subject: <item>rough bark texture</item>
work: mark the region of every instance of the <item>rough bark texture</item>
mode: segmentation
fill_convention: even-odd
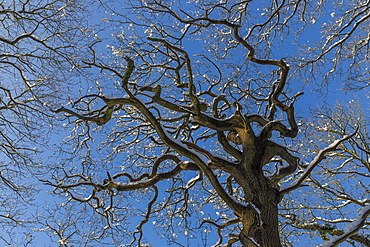
[[[245,155],[250,157],[243,159],[244,161],[239,168],[241,173],[235,175],[236,180],[244,190],[245,194],[245,201],[248,202],[248,207],[244,210],[243,214],[240,218],[244,227],[240,235],[240,240],[243,244],[243,246],[270,246],[272,247],[281,246],[279,234],[278,213],[278,205],[280,198],[279,192],[276,188],[272,187],[270,181],[263,175],[261,163],[263,165],[264,151],[257,140],[254,146],[247,146],[254,151],[245,150]]]

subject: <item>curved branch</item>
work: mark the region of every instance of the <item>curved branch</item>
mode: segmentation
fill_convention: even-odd
[[[219,131],[218,129],[217,134],[217,136],[218,140],[221,144],[226,152],[231,155],[239,161],[243,160],[242,159],[242,152],[232,146],[227,139],[223,131]],[[219,118],[218,108],[218,104],[220,101],[224,101],[230,108],[230,105],[226,98],[225,97],[221,95],[214,98],[213,103],[213,114],[215,118]]]
[[[235,211],[236,214],[241,214],[243,206],[231,198],[224,189],[213,172],[204,162],[197,154],[189,150],[185,145],[180,143],[174,139],[164,130],[162,126],[157,120],[154,115],[150,112],[140,100],[134,98],[135,102],[134,105],[141,111],[156,130],[159,136],[164,143],[168,146],[172,148],[177,152],[182,155],[189,158],[189,159],[193,160],[203,173],[207,176],[211,183],[214,188],[221,198],[229,205],[231,209]]]
[[[234,219],[229,220],[220,225],[213,221],[209,220],[203,220],[199,227],[200,228],[202,227],[204,223],[208,223],[213,225],[217,227],[217,231],[219,238],[219,239],[215,246],[220,246],[222,243],[223,239],[222,232],[221,234],[222,229],[232,225],[237,224],[242,221],[238,218],[234,218]]]
[[[288,137],[295,138],[298,132],[298,127],[296,123],[295,124],[294,109],[292,108],[288,110],[287,114],[292,116],[288,117],[288,119],[292,119],[294,121],[289,121],[290,123],[291,129],[289,129],[283,124],[279,121],[271,121],[257,114],[255,114],[247,115],[246,118],[248,121],[257,123],[259,125],[263,128],[259,136],[265,139],[269,139],[272,135],[272,131],[278,131],[281,135],[285,137]]]
[[[136,227],[137,229],[134,233],[134,238],[131,244],[133,244],[136,240],[135,234],[138,233],[139,233],[138,244],[138,246],[142,246],[141,243],[141,242],[143,235],[142,229],[145,223],[146,224],[149,220],[149,218],[152,211],[152,207],[153,205],[156,201],[158,197],[158,188],[154,185],[151,187],[154,189],[154,193],[155,192],[153,197],[148,204],[147,212],[144,219],[140,222],[138,226]]]
[[[267,163],[275,156],[279,156],[288,163],[286,164],[288,165],[277,166],[276,169],[275,173],[271,178],[271,180],[275,183],[279,181],[283,178],[290,174],[294,173],[297,168],[299,162],[299,158],[296,157],[289,153],[285,147],[281,146],[278,144],[271,141],[268,141],[265,148],[264,155],[265,160],[263,161],[263,165]]]
[[[71,110],[64,107],[62,107],[56,110],[52,110],[56,113],[64,112],[70,114],[70,115],[78,118],[84,121],[93,122],[97,124],[98,125],[103,125],[109,121],[111,119],[113,111],[114,111],[114,105],[112,106],[110,106],[104,111],[102,116],[91,117],[87,117],[77,113]],[[104,107],[99,111],[99,112],[103,111]]]
[[[196,91],[193,79],[193,75],[191,61],[186,51],[169,43],[166,41],[167,40],[150,37],[147,38],[151,41],[159,42],[163,44],[167,47],[175,51],[182,53],[184,56],[185,61],[187,66],[188,78],[188,90],[189,96],[194,106],[194,109],[196,113],[200,113],[200,104],[199,100],[197,96],[195,96]]]

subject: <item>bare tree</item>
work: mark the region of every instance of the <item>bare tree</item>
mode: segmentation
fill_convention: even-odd
[[[97,11],[93,2],[59,0],[43,1],[7,1],[1,4],[0,60],[2,73],[0,108],[3,127],[1,148],[7,164],[0,168],[1,185],[27,203],[35,192],[32,180],[24,177],[44,174],[44,183],[53,186],[54,193],[62,197],[53,205],[41,207],[27,218],[20,218],[15,204],[9,209],[3,196],[0,210],[5,209],[0,217],[5,224],[37,221],[38,230],[50,234],[51,240],[62,246],[78,245],[82,246],[105,245],[144,246],[155,245],[148,228],[151,223],[159,235],[164,236],[171,245],[190,246],[195,235],[201,238],[204,246],[299,246],[298,240],[325,246],[334,246],[342,242],[369,246],[367,217],[370,211],[367,180],[369,172],[368,134],[365,124],[368,119],[342,109],[330,113],[330,105],[307,121],[297,117],[295,107],[307,91],[306,85],[330,85],[333,80],[347,89],[366,89],[368,85],[369,1],[349,1],[342,3],[319,1],[188,1],[174,1],[148,0],[127,2],[101,1]],[[49,140],[51,130],[69,134],[60,145],[53,147],[56,154],[45,163],[39,162],[46,156],[34,156],[37,147],[41,150]],[[212,234],[218,238],[212,243],[206,238]],[[11,245],[15,240],[3,238],[4,243]],[[320,28],[321,36],[310,34]],[[25,243],[32,241],[32,236],[28,234]],[[9,227],[10,237],[14,228]]]
[[[110,25],[121,28],[109,44],[111,54],[99,55],[92,46],[90,58],[81,62],[80,67],[94,73],[81,84],[83,94],[68,105],[55,108],[54,113],[65,115],[72,129],[71,134],[60,147],[65,154],[54,168],[52,175],[55,179],[44,182],[55,187],[55,192],[71,199],[67,204],[76,205],[82,203],[91,207],[107,226],[94,227],[87,238],[91,243],[109,240],[111,244],[143,245],[151,241],[145,238],[144,227],[151,221],[160,233],[166,236],[170,243],[185,246],[177,235],[190,237],[202,228],[217,231],[219,239],[215,246],[239,244],[243,246],[282,246],[295,241],[288,238],[297,229],[303,229],[297,235],[305,233],[314,234],[342,236],[325,246],[333,246],[343,241],[354,241],[366,245],[369,239],[365,234],[353,235],[367,224],[365,219],[369,213],[369,202],[365,195],[369,188],[365,185],[360,188],[362,195],[356,196],[344,192],[352,187],[350,180],[363,181],[368,175],[368,161],[357,163],[361,171],[349,171],[343,182],[333,187],[316,178],[316,170],[327,179],[333,179],[340,160],[354,154],[343,143],[357,144],[358,126],[354,125],[333,135],[324,131],[325,142],[312,149],[305,149],[301,141],[308,132],[303,128],[299,131],[294,105],[303,93],[295,90],[304,85],[304,73],[311,72],[309,80],[315,80],[313,72],[323,73],[318,79],[328,80],[339,70],[338,61],[347,59],[346,52],[352,51],[351,64],[342,66],[353,72],[354,65],[360,71],[351,85],[361,83],[363,63],[355,61],[367,52],[368,39],[362,40],[370,11],[368,2],[340,4],[302,1],[271,1],[265,5],[251,1],[192,2],[185,4],[175,1],[140,1],[136,4],[121,4],[105,5],[110,16],[102,20]],[[322,24],[324,32],[322,39],[312,46],[304,47],[307,55],[286,57],[276,48],[284,37],[291,41],[290,32],[302,33],[327,17],[331,14],[334,27]],[[337,200],[350,200],[352,210],[362,209],[358,212],[349,214],[353,219],[342,220],[324,219],[321,214],[337,206]],[[317,195],[311,202],[323,205],[321,209],[299,200],[305,193]],[[63,243],[72,243],[79,233],[75,231],[63,237]],[[354,223],[346,230],[339,230],[335,223]],[[207,212],[210,206],[217,210],[217,215]],[[329,6],[340,12],[327,13]],[[326,63],[334,55],[334,64]],[[138,224],[134,230],[129,222]],[[366,146],[359,149],[366,153]],[[334,168],[326,168],[329,162]]]
[[[83,29],[81,17],[84,15],[80,8],[81,6],[71,2],[55,0],[56,1],[1,1],[0,6],[0,138],[0,151],[1,155],[0,172],[0,239],[4,246],[17,246],[30,244],[34,239],[31,229],[36,221],[32,212],[38,203],[35,198],[39,190],[37,176],[41,175],[43,162],[39,155],[47,146],[51,129],[58,129],[52,124],[54,117],[50,109],[50,105],[55,105],[63,96],[61,88],[67,88],[71,85],[67,79],[73,77],[73,73],[66,74],[61,71],[70,70],[79,54],[75,46],[89,38],[82,36]],[[70,18],[73,12],[75,17]]]
[[[369,237],[365,229],[368,229],[368,222],[366,218],[370,213],[368,201],[368,185],[365,181],[369,179],[369,140],[367,123],[369,119],[364,113],[359,102],[353,100],[345,105],[337,103],[334,107],[329,107],[313,112],[310,123],[307,127],[307,140],[302,143],[306,148],[308,157],[320,150],[320,146],[333,140],[347,132],[353,132],[353,126],[359,126],[359,132],[349,142],[343,143],[337,151],[329,155],[311,173],[305,184],[310,188],[297,191],[302,197],[319,197],[318,201],[310,200],[300,201],[301,208],[294,206],[296,202],[286,200],[286,213],[280,215],[287,220],[289,225],[312,233],[327,241],[321,246],[333,246],[346,240],[351,243],[362,246],[370,246]],[[312,139],[317,140],[316,143],[308,141]],[[365,230],[357,232],[361,227]]]

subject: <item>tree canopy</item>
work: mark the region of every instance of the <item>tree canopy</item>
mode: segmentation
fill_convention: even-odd
[[[0,213],[1,241],[8,246],[44,244],[46,239],[53,246],[157,246],[161,243],[178,246],[370,246],[369,225],[370,204],[369,195],[370,160],[368,123],[369,51],[370,1],[236,1],[232,0],[216,1],[143,0],[139,1],[84,1],[48,0],[30,1],[11,0],[0,3],[0,67],[1,73],[0,94],[0,131],[2,162],[0,169]]]

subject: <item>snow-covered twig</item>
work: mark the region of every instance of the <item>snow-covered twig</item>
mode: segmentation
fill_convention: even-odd
[[[325,156],[328,152],[335,151],[339,145],[340,144],[354,136],[358,131],[358,127],[352,134],[344,136],[344,137],[340,139],[335,141],[331,144],[323,149],[322,148],[313,160],[312,160],[304,172],[298,180],[297,180],[291,185],[285,188],[284,188],[280,191],[281,195],[283,195],[290,192],[291,191],[296,189],[299,188],[304,181],[309,175],[316,166],[324,159],[325,159]]]
[[[364,207],[359,210],[359,212],[356,217],[351,223],[347,224],[345,231],[342,235],[333,237],[328,241],[319,246],[322,247],[333,247],[340,243],[344,241],[352,235],[356,233],[365,223],[367,217],[370,213],[370,203],[367,203]]]

